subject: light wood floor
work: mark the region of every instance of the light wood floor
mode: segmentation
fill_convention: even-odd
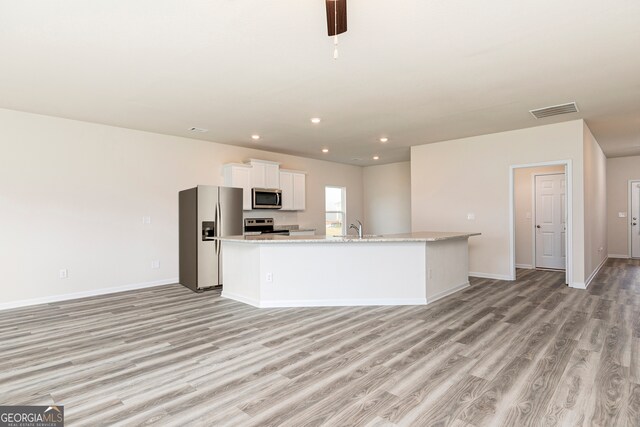
[[[474,278],[470,288],[428,306],[277,309],[258,309],[219,297],[215,292],[196,294],[178,285],[142,290],[0,312],[0,404],[64,404],[67,425],[217,425],[263,426],[272,425],[394,425],[517,426],[535,425],[640,426],[640,262],[611,259],[586,292],[563,286],[563,273],[521,270],[517,283]]]

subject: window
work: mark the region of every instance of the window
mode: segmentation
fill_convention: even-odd
[[[346,235],[346,188],[342,187],[336,187],[326,186],[325,191],[326,231],[326,235],[331,236],[342,235]]]

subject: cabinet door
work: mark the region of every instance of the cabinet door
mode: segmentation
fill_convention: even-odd
[[[239,187],[243,189],[243,210],[252,210],[251,193],[250,168],[239,168],[241,167],[235,169],[233,172],[235,187]]]
[[[251,169],[251,186],[255,188],[268,188],[266,185],[266,165],[261,163],[253,162]]]
[[[279,166],[276,164],[264,164],[264,170],[265,188],[271,188],[276,189],[280,188],[280,181]]]
[[[280,172],[280,188],[282,191],[282,210],[294,210],[294,174],[289,172]]]
[[[306,206],[306,192],[305,188],[306,182],[306,174],[292,173],[293,183],[293,210],[305,210]]]
[[[243,188],[243,210],[251,210],[251,168],[249,167],[238,165],[224,165],[224,185],[230,187]]]

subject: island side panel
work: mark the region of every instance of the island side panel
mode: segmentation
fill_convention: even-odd
[[[261,252],[260,307],[387,305],[411,305],[426,304],[426,258],[424,242],[367,242],[345,242],[328,244],[301,243],[283,244],[258,244]],[[271,272],[272,282],[266,282],[265,277]]]
[[[222,245],[223,284],[221,296],[258,307],[260,306],[260,245],[237,243],[225,241]]]
[[[430,303],[469,286],[468,269],[469,271],[468,254],[468,238],[459,238],[432,242],[427,242],[426,247],[427,285],[427,302]]]

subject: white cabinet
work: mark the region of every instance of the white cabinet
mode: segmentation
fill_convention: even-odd
[[[306,177],[305,172],[288,170],[280,170],[280,188],[282,191],[282,210],[305,210],[305,203],[306,205],[305,194]]]
[[[279,163],[254,159],[250,159],[251,171],[251,187],[256,188],[267,188],[276,189],[280,188]]]
[[[270,188],[282,190],[282,210],[289,211],[306,210],[306,189],[306,172],[293,170],[280,169],[278,162],[250,159],[248,164],[238,163],[231,163],[223,165],[223,181],[225,186],[243,188],[243,210],[252,210],[252,188]]]
[[[225,186],[243,188],[243,210],[252,210],[251,195],[251,190],[252,186],[251,181],[251,176],[252,166],[243,164],[234,163],[230,164],[225,164],[223,167],[223,178]]]

